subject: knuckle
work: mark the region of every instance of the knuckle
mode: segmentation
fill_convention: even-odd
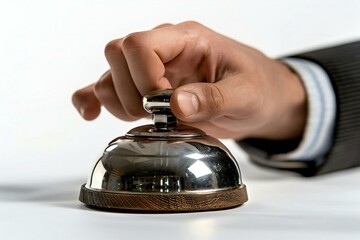
[[[146,33],[144,32],[136,32],[128,35],[123,39],[122,44],[123,50],[127,52],[132,52],[137,50],[137,49],[142,47],[145,41],[144,40],[146,37]]]
[[[220,112],[224,109],[225,101],[224,95],[222,93],[219,88],[215,85],[210,85],[204,89],[204,93],[202,93],[206,96],[207,106],[207,111],[211,114],[215,114]]]
[[[170,23],[164,23],[162,24],[161,24],[155,27],[154,29],[158,29],[172,26],[174,25]]]
[[[113,40],[106,44],[104,51],[106,57],[110,57],[117,54],[122,51],[122,40],[116,39],[117,40]]]
[[[193,28],[202,28],[203,26],[203,25],[196,21],[192,20],[188,21],[186,21],[180,24],[186,27]]]

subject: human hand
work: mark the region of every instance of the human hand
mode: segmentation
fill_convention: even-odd
[[[272,139],[288,139],[302,136],[306,118],[306,98],[304,89],[298,76],[282,63],[267,57],[259,51],[221,35],[196,22],[185,22],[175,25],[163,25],[149,31],[133,33],[123,38],[111,41],[105,48],[105,54],[110,66],[109,70],[96,82],[75,92],[72,99],[76,108],[86,120],[93,120],[98,116],[102,105],[115,116],[123,120],[130,121],[144,117],[148,115],[142,108],[142,96],[154,90],[175,89],[170,102],[172,110],[180,121],[198,128],[215,137],[239,139],[249,137]]]

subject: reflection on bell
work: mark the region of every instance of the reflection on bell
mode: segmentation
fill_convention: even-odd
[[[82,185],[79,200],[87,205],[94,207],[122,210],[164,212],[185,212],[224,209],[238,206],[247,201],[246,187],[242,182],[239,166],[227,148],[218,140],[207,135],[198,129],[183,125],[177,125],[177,120],[170,110],[170,97],[173,90],[165,90],[144,97],[143,101],[144,109],[153,115],[154,125],[147,125],[138,127],[131,130],[124,136],[117,138],[110,142],[93,168],[87,183]]]

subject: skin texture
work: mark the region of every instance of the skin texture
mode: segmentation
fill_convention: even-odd
[[[221,138],[241,139],[250,137],[279,140],[298,138],[302,135],[306,120],[306,95],[300,79],[294,72],[283,63],[269,58],[257,50],[221,35],[196,22],[186,22],[175,25],[165,24],[148,31],[132,33],[123,38],[110,41],[105,48],[105,55],[111,69],[102,75],[98,81],[75,92],[72,99],[74,105],[85,120],[94,120],[99,114],[102,105],[115,116],[126,121],[131,121],[148,116],[142,107],[142,96],[152,91],[170,88],[176,89],[171,98],[172,111],[180,121],[203,130],[210,135]]]

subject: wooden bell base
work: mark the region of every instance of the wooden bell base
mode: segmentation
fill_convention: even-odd
[[[148,193],[144,194],[138,193],[133,194],[129,193],[121,193],[109,192],[87,189],[84,184],[81,188],[79,200],[85,204],[92,207],[103,208],[111,210],[118,210],[145,212],[184,212],[207,211],[232,208],[241,205],[247,201],[248,198],[245,184],[233,189],[216,192],[178,194],[174,193],[169,194],[165,193],[160,193],[152,194]]]

